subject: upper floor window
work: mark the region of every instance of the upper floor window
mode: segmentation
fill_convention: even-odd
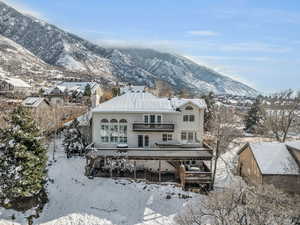
[[[194,122],[195,120],[195,116],[193,115],[183,115],[183,121],[186,122]]]
[[[144,123],[146,124],[150,124],[148,123],[152,124],[156,123],[160,124],[162,121],[162,115],[159,115],[152,114],[148,115],[144,115]]]
[[[188,106],[184,109],[187,110],[193,110],[193,107],[192,106]]]

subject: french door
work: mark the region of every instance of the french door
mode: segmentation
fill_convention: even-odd
[[[141,148],[145,147],[149,147],[149,136],[147,135],[138,135],[138,147]]]

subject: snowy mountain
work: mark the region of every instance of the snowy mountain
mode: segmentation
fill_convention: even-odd
[[[61,69],[51,66],[44,62],[27,50],[13,41],[6,38],[0,35],[0,75],[9,76],[15,76],[24,77],[28,79],[31,78],[42,78],[40,79],[46,78],[49,76],[55,77],[54,76],[62,75],[64,73]]]
[[[184,57],[177,55],[149,49],[131,49],[105,48],[99,46],[38,19],[24,15],[0,1],[0,34],[14,41],[25,48],[39,58],[50,65],[62,67],[70,71],[74,71],[78,73],[89,74],[96,78],[101,77],[108,80],[117,80],[130,82],[136,84],[145,84],[153,88],[156,80],[164,80],[176,90],[185,89],[194,93],[200,93],[210,91],[220,94],[256,95],[257,91],[244,84],[222,75],[206,67],[200,65]]]

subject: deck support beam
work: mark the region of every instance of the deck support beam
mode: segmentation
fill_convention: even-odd
[[[136,170],[136,160],[134,160],[134,179],[138,178],[137,177]]]
[[[159,183],[161,183],[161,160],[159,160]]]

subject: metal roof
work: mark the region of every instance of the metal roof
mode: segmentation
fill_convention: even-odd
[[[190,102],[199,107],[200,108],[206,108],[206,105],[203,99],[179,99],[175,98],[171,99],[165,98],[160,98],[153,95],[151,93],[143,92],[134,93],[128,92],[123,95],[115,97],[97,106],[92,112],[163,112],[169,113],[173,112],[177,112],[176,109],[181,106]]]

